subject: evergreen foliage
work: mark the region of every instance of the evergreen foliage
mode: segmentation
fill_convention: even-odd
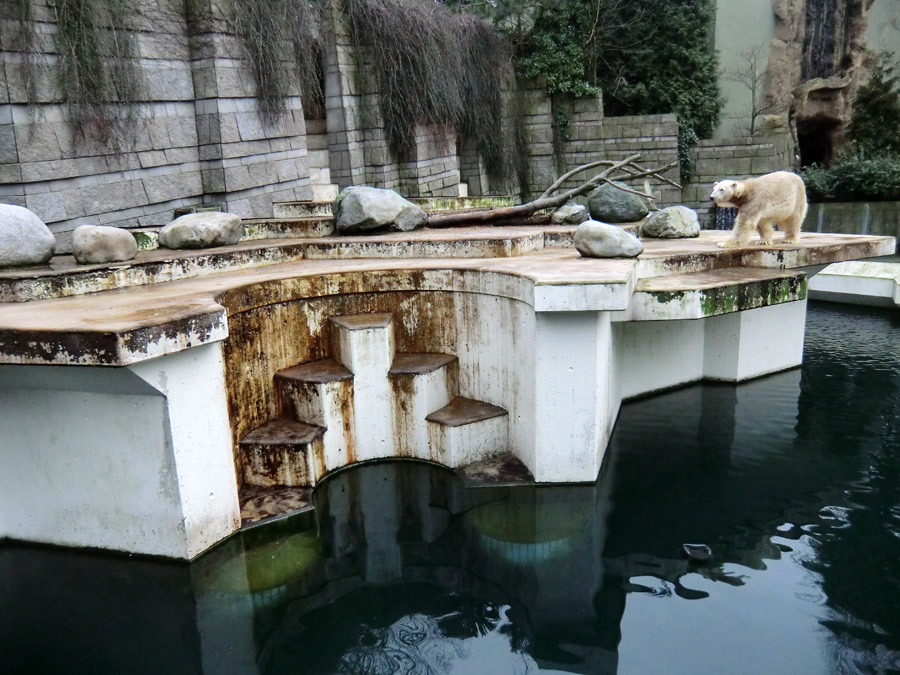
[[[861,201],[900,200],[900,155],[884,155],[867,158],[848,152],[839,155],[826,167],[814,164],[804,169],[802,176],[806,185],[808,198],[814,201]]]
[[[858,156],[862,157],[875,157],[881,155],[889,155],[900,156],[900,108],[900,67],[886,54],[882,54],[873,65],[869,80],[858,91],[854,99],[852,121],[848,127],[846,136]]]

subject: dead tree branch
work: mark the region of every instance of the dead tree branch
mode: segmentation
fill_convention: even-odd
[[[458,211],[449,213],[430,213],[427,225],[431,227],[449,227],[467,225],[487,224],[505,220],[525,218],[545,209],[554,209],[579,196],[591,191],[602,183],[609,183],[633,180],[642,177],[653,177],[673,186],[680,188],[678,184],[662,176],[662,173],[676,166],[677,161],[658,168],[645,168],[635,163],[641,156],[636,154],[619,161],[601,160],[583,165],[568,172],[559,178],[538,198],[528,203],[473,212]],[[579,173],[600,166],[607,167],[587,181],[574,188],[552,195],[568,180]],[[619,185],[615,185],[618,189],[652,199],[652,195]]]

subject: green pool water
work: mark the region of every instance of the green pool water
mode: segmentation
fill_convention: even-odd
[[[316,512],[246,531],[189,565],[0,543],[0,674],[89,673],[319,674],[324,673],[523,675],[530,673],[900,673],[900,313],[811,303],[803,367],[740,385],[698,384],[623,405],[600,479],[593,485],[465,488],[451,472],[427,464],[394,462],[361,466],[329,477],[315,493]],[[683,543],[706,543],[714,552],[710,561],[696,564],[682,556]]]

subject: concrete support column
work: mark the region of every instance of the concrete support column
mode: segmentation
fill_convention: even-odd
[[[0,444],[0,537],[78,547],[102,548],[190,560],[238,528],[239,511],[226,404],[221,343],[214,343],[125,368],[68,367],[17,365],[0,367],[0,408],[6,414]]]
[[[614,419],[610,414],[610,403],[612,332],[609,314],[605,312],[547,312],[536,314],[535,341],[535,383],[534,458],[530,466],[538,482],[586,482],[596,480]]]
[[[723,315],[705,319],[704,378],[709,379],[737,382],[799,366],[802,361],[806,311],[806,299]]]

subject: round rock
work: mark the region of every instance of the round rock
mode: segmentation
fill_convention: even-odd
[[[159,244],[165,248],[174,249],[194,249],[216,247],[238,243],[243,233],[243,225],[240,217],[234,214],[218,212],[201,212],[182,216],[169,223],[159,231]]]
[[[342,190],[333,203],[333,210],[336,232],[340,234],[355,234],[381,230],[411,231],[425,225],[428,217],[424,210],[391,190],[364,186],[352,186]]]
[[[574,246],[583,257],[604,258],[637,257],[645,248],[637,237],[617,226],[592,220],[587,220],[576,229],[574,236]]]
[[[77,263],[85,264],[127,261],[135,258],[138,248],[135,238],[129,231],[121,228],[106,226],[82,225],[75,229],[72,238],[72,251]]]
[[[576,225],[588,220],[589,216],[586,206],[578,204],[566,204],[554,210],[551,216],[551,222],[561,225],[565,224]]]
[[[696,211],[684,206],[675,206],[665,208],[650,215],[640,230],[642,236],[657,238],[691,238],[698,237],[700,233],[700,227]]]
[[[55,238],[43,221],[34,213],[26,208],[14,205],[0,204],[0,267],[42,264],[50,260],[54,252]]]
[[[631,189],[626,183],[614,182],[613,184],[605,183],[591,192],[588,197],[588,208],[591,218],[595,220],[610,223],[618,223],[635,222],[647,216],[650,206],[647,199],[641,196],[619,189],[615,186]]]

